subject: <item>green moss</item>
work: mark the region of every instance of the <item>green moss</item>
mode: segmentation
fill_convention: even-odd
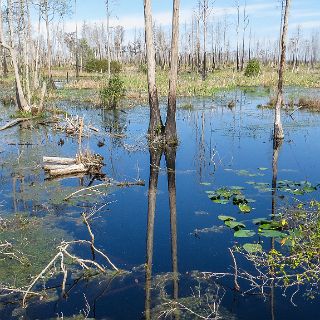
[[[6,224],[0,229],[0,242],[8,242],[12,244],[12,248],[10,252],[14,253],[17,259],[6,255],[1,254],[0,265],[0,283],[9,286],[22,287],[30,284],[30,279],[41,271],[53,257],[56,253],[56,247],[62,240],[67,238],[65,232],[60,229],[54,227],[47,221],[36,218],[29,218],[25,215],[20,214],[6,220]]]

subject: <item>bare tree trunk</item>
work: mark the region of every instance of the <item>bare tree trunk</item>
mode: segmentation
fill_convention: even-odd
[[[20,76],[16,50],[13,46],[13,41],[12,37],[13,37],[12,14],[12,0],[7,1],[8,6],[7,11],[8,9],[8,19],[10,39],[11,46],[6,43],[4,38],[3,31],[2,17],[2,13],[0,13],[0,42],[3,48],[7,49],[10,53],[14,70],[15,79],[16,83],[16,97],[17,103],[19,110],[26,112],[30,112],[31,108],[28,104],[25,98],[23,90]],[[2,0],[0,0],[0,8],[2,8]]]
[[[236,58],[236,67],[238,72],[240,70],[240,66],[239,49],[239,36],[240,18],[240,9],[239,2],[240,1],[236,0],[237,18],[236,32],[237,38]]]
[[[47,45],[47,62],[48,74],[49,82],[51,79],[51,54],[52,56],[51,47],[50,32],[49,19],[49,15],[48,0],[45,0],[44,4],[45,6],[44,11],[45,9],[45,23],[46,27]]]
[[[246,13],[246,1],[244,6],[243,13],[243,30],[242,47],[241,65],[241,70],[242,72],[244,68],[245,50],[245,38],[246,30],[249,24],[249,18],[247,14]]]
[[[279,67],[278,88],[277,99],[275,108],[274,131],[274,140],[280,140],[284,138],[284,134],[281,119],[281,109],[283,102],[283,76],[285,67],[286,57],[286,47],[288,28],[288,23],[290,4],[291,0],[283,0],[284,10],[284,14],[282,30],[281,39],[281,53]]]
[[[110,80],[111,74],[111,58],[110,41],[110,7],[109,0],[106,0],[106,4],[107,18],[107,50],[108,68],[108,77]]]
[[[31,44],[28,38],[27,25],[27,21],[25,17],[25,2],[24,0],[20,0],[20,13],[23,31],[23,50],[24,70],[24,81],[25,87],[24,85],[27,95],[27,100],[29,105],[31,105],[31,95],[30,86],[29,57],[28,53],[29,51],[29,47]]]
[[[175,145],[178,141],[177,142],[176,119],[176,94],[177,82],[178,70],[179,48],[179,18],[180,0],[174,0],[173,3],[172,31],[171,54],[171,61],[169,81],[169,90],[168,103],[167,116],[165,128],[165,135],[166,143]]]
[[[145,30],[146,51],[147,65],[148,91],[149,95],[150,115],[149,127],[148,132],[150,140],[153,140],[162,135],[163,130],[163,126],[160,113],[159,105],[157,88],[156,83],[156,74],[155,51],[153,37],[152,9],[151,8],[151,0],[144,0],[144,8]]]
[[[35,63],[34,82],[34,89],[38,89],[39,87],[39,65],[40,47],[40,42],[41,16],[41,8],[39,5],[39,10],[38,25],[37,30],[38,34],[37,35],[36,50]]]
[[[76,25],[75,36],[75,45],[76,63],[76,78],[79,78],[79,55],[78,38],[78,32],[77,15],[77,0],[74,0],[75,10]]]
[[[3,69],[3,75],[6,79],[8,76],[8,67],[7,63],[6,50],[4,47],[2,50],[3,59],[2,63]]]

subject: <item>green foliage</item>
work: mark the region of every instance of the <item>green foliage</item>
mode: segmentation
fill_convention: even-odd
[[[100,72],[104,73],[108,72],[108,60],[106,59],[91,59],[87,61],[85,65],[85,70],[88,72]],[[115,75],[120,73],[122,69],[122,64],[116,61],[111,61],[110,64],[110,70],[111,74]]]
[[[248,63],[245,70],[245,76],[250,77],[255,77],[259,75],[261,71],[260,64],[260,63],[257,59],[253,59],[248,62]]]
[[[208,196],[211,200],[213,202],[219,204],[223,204],[225,205],[232,201],[233,205],[238,206],[239,210],[243,213],[247,213],[251,212],[252,208],[247,204],[250,202],[254,202],[254,200],[248,199],[242,194],[243,187],[236,186],[232,186],[229,188],[224,187],[213,191],[207,191]],[[219,216],[222,217],[224,216]]]
[[[147,69],[148,71],[147,66],[146,64],[140,64],[139,67],[138,71],[144,74],[147,74]]]
[[[125,97],[125,92],[124,83],[121,78],[117,75],[115,75],[110,78],[107,85],[103,87],[100,91],[100,96],[101,102],[104,107],[112,108],[116,108],[124,97]]]
[[[79,45],[80,54],[81,54],[84,65],[85,65],[90,61],[94,59],[94,54],[93,50],[89,45],[85,39],[81,39]]]

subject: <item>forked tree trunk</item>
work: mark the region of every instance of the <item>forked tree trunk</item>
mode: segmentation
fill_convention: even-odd
[[[151,0],[144,0],[144,8],[145,30],[146,49],[147,67],[148,88],[150,111],[150,117],[148,133],[151,141],[162,135],[163,130],[163,126],[160,113],[158,95],[156,83],[156,74],[155,51],[153,37],[152,9],[151,8]]]
[[[25,98],[20,77],[17,56],[15,48],[13,47],[13,43],[12,39],[9,40],[12,44],[11,46],[7,44],[4,38],[3,30],[2,17],[2,12],[0,12],[0,42],[1,46],[9,51],[11,57],[14,70],[15,79],[16,85],[16,99],[19,110],[26,112],[30,112],[32,108],[28,104]],[[8,16],[9,32],[11,38],[13,33],[12,20],[12,4],[11,0],[8,0]],[[0,8],[2,8],[2,0],[0,0]]]
[[[174,145],[177,144],[176,115],[176,91],[177,85],[179,50],[179,16],[180,0],[174,0],[173,3],[172,31],[171,50],[171,61],[169,81],[169,90],[168,103],[167,116],[165,128],[165,135],[166,143]]]
[[[289,9],[291,0],[284,0],[284,14],[282,30],[281,39],[281,53],[279,67],[278,76],[278,86],[277,99],[275,108],[274,131],[274,140],[280,140],[284,138],[284,134],[281,119],[281,109],[283,102],[283,76],[285,67],[286,57],[286,47],[288,28]]]

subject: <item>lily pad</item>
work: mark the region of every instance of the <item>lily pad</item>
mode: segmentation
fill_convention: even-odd
[[[214,203],[221,204],[225,204],[223,205],[228,204],[229,200],[225,199],[215,198],[211,198],[211,199]]]
[[[258,244],[247,243],[243,245],[243,247],[248,253],[252,253],[261,252],[262,250],[262,246],[259,244]]]
[[[266,237],[278,238],[282,238],[288,236],[284,233],[276,230],[264,230],[260,232],[259,231],[259,235]]]
[[[239,229],[247,227],[243,224],[243,223],[235,221],[232,221],[228,220],[230,221],[225,221],[225,225],[232,229]]]
[[[251,211],[251,207],[249,205],[245,204],[239,204],[239,206],[238,206],[241,212],[246,213],[250,213]]]
[[[241,229],[243,230],[239,230],[234,233],[234,237],[242,238],[247,237],[252,237],[256,234],[255,233],[253,230]]]
[[[233,221],[237,220],[233,217],[224,215],[219,215],[218,218],[220,220],[225,221],[223,222],[228,221]]]
[[[257,218],[252,220],[253,224],[257,225],[269,223],[271,221],[267,220],[267,218]]]

